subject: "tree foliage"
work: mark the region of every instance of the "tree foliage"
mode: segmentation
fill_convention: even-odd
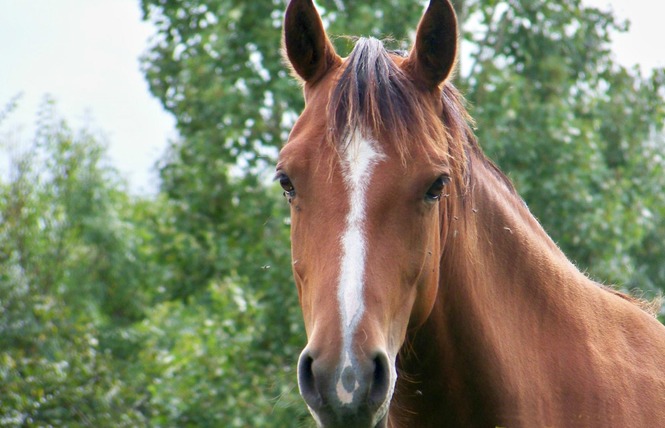
[[[46,101],[38,120],[38,133],[28,148],[13,160],[9,182],[0,184],[0,397],[0,423],[4,426],[86,425],[93,426],[136,426],[146,420],[140,410],[142,394],[131,386],[131,352],[116,352],[129,346],[123,336],[131,324],[144,317],[148,301],[144,292],[150,282],[142,262],[141,224],[136,215],[128,216],[129,200],[117,175],[105,162],[103,145],[98,137],[87,131],[75,133],[56,115],[52,102]]]

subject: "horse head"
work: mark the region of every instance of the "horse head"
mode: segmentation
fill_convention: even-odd
[[[292,263],[308,340],[298,362],[298,380],[301,393],[319,426],[373,427],[386,425],[388,411],[397,378],[396,359],[409,329],[424,323],[433,307],[439,283],[439,270],[443,249],[446,199],[454,186],[449,183],[463,181],[461,153],[455,154],[448,143],[453,137],[442,120],[442,87],[456,64],[457,27],[453,8],[448,0],[432,0],[418,27],[414,46],[407,56],[387,52],[379,40],[361,37],[347,59],[340,58],[327,36],[312,0],[292,0],[285,13],[284,44],[288,60],[304,85],[305,106],[281,152],[276,175],[291,206]]]

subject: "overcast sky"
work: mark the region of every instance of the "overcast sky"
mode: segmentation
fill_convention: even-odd
[[[86,117],[91,117],[95,128],[100,129],[109,137],[111,161],[130,182],[130,189],[135,193],[155,192],[158,181],[152,167],[163,152],[167,140],[175,135],[173,119],[149,93],[139,66],[139,57],[145,50],[154,31],[149,24],[141,22],[139,0],[0,0],[0,106],[4,106],[15,94],[23,93],[18,109],[0,125],[0,136],[12,136],[1,140],[17,142],[30,140],[38,107],[45,94],[51,94],[57,102],[58,111],[74,130],[83,126]],[[665,66],[665,25],[661,22],[665,16],[665,0],[583,0],[587,4],[613,9],[618,17],[631,19],[631,33],[616,36],[614,46],[617,59],[624,65],[640,64],[645,71]],[[0,148],[0,157],[6,158],[5,148]],[[0,163],[0,169],[6,168],[6,163]]]
[[[148,39],[154,32],[152,25],[142,22],[138,0],[0,0],[0,106],[4,106],[11,97],[22,91],[19,107],[0,127],[0,134],[12,133],[12,140],[30,140],[34,131],[33,126],[38,108],[45,94],[53,95],[57,103],[57,110],[73,129],[80,129],[91,116],[94,128],[101,129],[109,139],[111,161],[129,181],[132,192],[151,192],[156,190],[156,175],[152,171],[153,165],[163,151],[167,140],[175,135],[173,119],[149,93],[148,88],[140,69],[139,56],[147,49]]]

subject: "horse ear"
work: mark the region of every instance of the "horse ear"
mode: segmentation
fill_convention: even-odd
[[[418,26],[415,44],[408,57],[403,64],[404,71],[409,75],[420,85],[429,90],[433,89],[447,79],[455,65],[457,50],[457,22],[455,12],[449,0],[431,0],[427,9]]]
[[[284,25],[284,45],[288,59],[297,74],[307,82],[313,83],[320,79],[331,66],[341,61],[325,32],[321,19],[314,5],[312,0],[291,0],[286,11]]]

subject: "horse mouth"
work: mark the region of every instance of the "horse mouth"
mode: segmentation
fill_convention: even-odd
[[[387,413],[377,422],[375,423],[369,420],[369,418],[361,416],[357,417],[349,417],[351,418],[335,421],[329,421],[330,423],[323,422],[318,415],[316,415],[310,408],[310,411],[317,423],[318,428],[388,428],[388,417]]]

